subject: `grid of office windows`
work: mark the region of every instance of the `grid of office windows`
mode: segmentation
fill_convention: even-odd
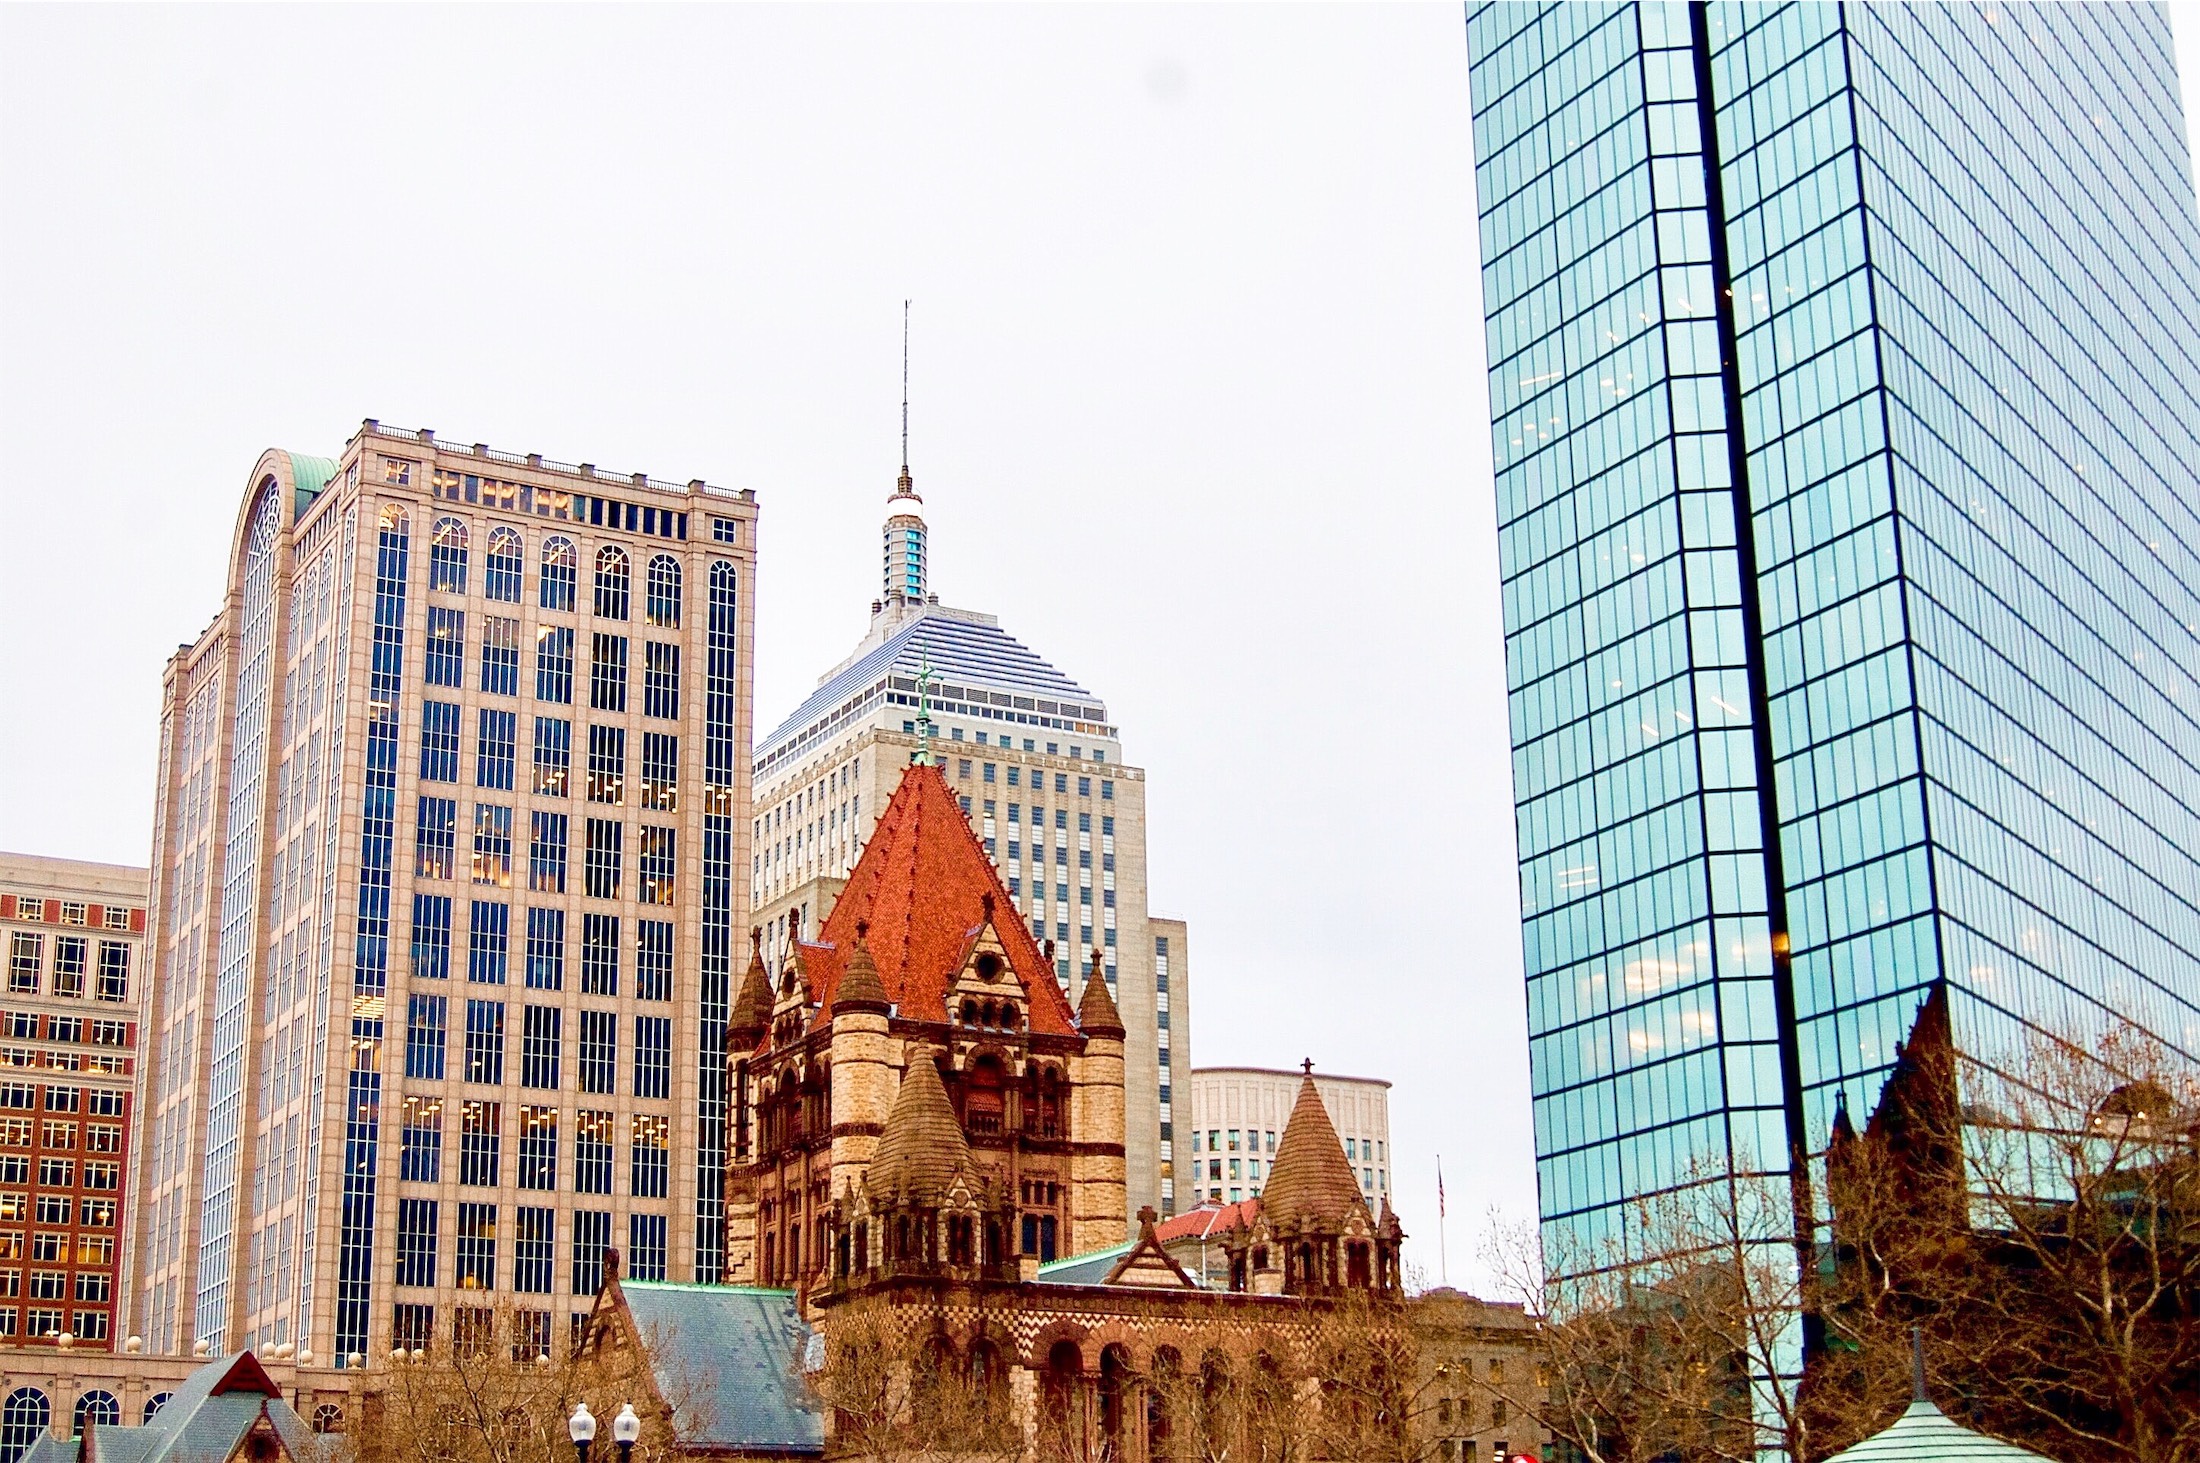
[[[1821,1149],[1838,1099],[1866,1112],[1930,981],[1948,981],[1960,1044],[1988,1062],[2029,1024],[2082,1034],[2118,1016],[2188,1049],[2200,1046],[2200,1006],[2171,974],[2200,961],[2200,691],[2192,671],[2200,645],[2199,389],[2200,251],[2165,18],[2153,7],[1926,8],[1720,4],[1479,7],[1469,21],[1542,1204],[1549,1236],[1602,1240],[1612,1206],[1716,1155],[1722,1118],[1731,1161],[1777,1169],[1783,1145]]]
[[[192,1221],[174,1227],[197,1258],[197,1293],[153,1302],[184,1335],[219,1341],[241,1304],[247,1332],[229,1344],[311,1343],[345,1366],[392,1345],[448,1344],[491,1313],[483,1305],[435,1307],[432,1289],[544,1294],[601,1266],[604,1248],[621,1239],[637,1251],[630,1274],[665,1276],[675,1238],[671,1215],[674,1049],[695,1038],[696,1011],[673,1012],[682,900],[700,895],[701,1021],[695,1276],[718,1276],[720,1075],[715,1065],[729,989],[736,759],[744,754],[733,565],[711,560],[708,626],[687,620],[681,559],[552,536],[531,567],[527,528],[369,500],[344,526],[346,552],[288,586],[290,488],[272,478],[256,486],[237,572],[242,597],[216,713],[234,711],[236,736],[224,749],[229,806],[209,814],[222,941],[207,982],[211,1099],[196,1113],[208,1161]],[[244,996],[250,972],[269,984],[265,1089],[311,1112],[322,1106],[305,1050],[283,1039],[299,1012],[334,1010],[345,1094],[326,1105],[345,1130],[326,1166],[337,1240],[320,1283],[290,1267],[313,1253],[235,1172],[247,1106],[242,1060],[259,1028]],[[321,952],[320,974],[353,990],[292,1000],[312,974],[314,918],[299,895],[319,877],[348,878],[352,849],[302,844],[303,806],[363,760],[355,924]],[[372,650],[364,688],[322,678],[310,656],[314,620],[346,595],[353,563],[361,598],[372,584]],[[696,734],[725,752],[694,832],[681,839],[680,718],[700,712]],[[315,1153],[317,1125],[277,1122],[250,1179],[270,1196],[285,1153]],[[63,941],[52,969],[58,992],[93,982],[92,941]],[[558,1251],[558,1194],[604,1195],[573,1232],[572,1270]],[[95,971],[101,998],[125,999],[128,963],[103,959]],[[370,459],[379,480],[410,488],[422,464]],[[436,470],[437,496],[473,503],[472,479]],[[333,1290],[335,1313],[314,1329],[303,1297]],[[378,1163],[383,1120],[401,1149],[391,1172]],[[318,710],[269,745],[310,694]],[[560,1107],[564,1091],[586,1092],[602,1109]],[[273,949],[254,903],[274,900]],[[315,492],[301,466],[296,499],[302,517]],[[552,1310],[525,1313],[547,1343]],[[251,1256],[251,1273],[232,1275],[233,1255]],[[418,775],[400,806],[400,771]],[[276,633],[287,604],[293,645]],[[259,817],[276,808],[263,850]]]
[[[1575,1254],[1621,1238],[1624,1199],[1744,1168],[1784,1170],[1788,1145],[1776,1031],[1771,929],[1744,569],[1719,343],[1695,62],[1686,7],[1491,7],[1470,18],[1501,553],[1541,1202],[1548,1240]]]

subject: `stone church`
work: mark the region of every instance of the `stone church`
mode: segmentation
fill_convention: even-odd
[[[647,1394],[679,1451],[741,1457],[876,1455],[878,1419],[858,1399],[869,1366],[879,1396],[935,1398],[893,1425],[931,1430],[957,1452],[949,1394],[963,1395],[993,1454],[1006,1436],[1022,1456],[1174,1457],[1195,1412],[1213,1428],[1221,1400],[1309,1387],[1327,1322],[1342,1311],[1388,1335],[1397,1324],[1402,1232],[1392,1213],[1371,1214],[1310,1078],[1285,1129],[1259,1216],[1230,1240],[1227,1290],[1201,1285],[1156,1241],[1151,1209],[1125,1223],[1123,1026],[1096,955],[1074,1007],[1057,981],[1053,955],[1033,940],[938,768],[919,762],[906,773],[816,939],[796,943],[775,975],[753,954],[728,1025],[727,1274],[719,1287],[618,1281],[614,1270],[592,1313],[583,1347],[603,1378]],[[803,1364],[761,1365],[756,1354],[776,1347]]]

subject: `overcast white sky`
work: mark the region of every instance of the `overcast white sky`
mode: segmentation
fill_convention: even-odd
[[[130,863],[148,858],[160,666],[214,611],[245,475],[266,445],[332,456],[363,416],[569,461],[755,489],[763,506],[757,682],[760,733],[859,637],[877,580],[877,523],[898,462],[899,301],[915,299],[911,462],[933,526],[934,586],[948,602],[984,610],[1107,700],[1149,782],[1153,908],[1191,920],[1195,1061],[1320,1066],[1392,1079],[1397,1182],[1416,1262],[1436,1274],[1435,1154],[1444,1153],[1451,1278],[1470,1283],[1487,1207],[1534,1208],[1461,7],[1329,8],[0,8],[0,847]],[[2180,7],[2187,95],[2200,65]]]

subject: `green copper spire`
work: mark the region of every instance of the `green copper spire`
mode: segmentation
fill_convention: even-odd
[[[929,712],[929,693],[937,678],[929,663],[928,651],[920,650],[920,668],[916,683],[919,694],[917,724],[919,747],[912,759],[913,765],[924,766],[937,765],[932,752],[932,742],[935,728]]]

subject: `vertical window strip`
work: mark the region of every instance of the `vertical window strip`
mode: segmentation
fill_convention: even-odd
[[[465,611],[430,605],[427,614],[427,633],[424,663],[424,679],[427,684],[457,689],[464,685]]]
[[[575,1152],[575,1191],[579,1193],[609,1195],[612,1191],[613,1114],[607,1111],[580,1109],[577,1118]],[[608,1243],[608,1214],[604,1239]],[[575,1289],[578,1294],[581,1288],[577,1279]]]
[[[507,984],[509,941],[509,904],[474,900],[471,904],[468,946],[468,983],[499,985]]]
[[[610,1094],[616,1091],[617,1014],[613,1012],[585,1009],[579,1013],[578,1087],[581,1092],[593,1094]]]
[[[535,892],[564,893],[566,889],[569,827],[569,815],[536,810],[530,813],[530,843],[528,889]]]
[[[557,1186],[559,1108],[549,1105],[528,1105],[521,1108],[519,1187],[527,1190],[554,1191]]]
[[[413,907],[410,950],[412,974],[415,979],[448,979],[451,947],[452,900],[449,896],[417,894],[413,895]]]
[[[568,795],[571,748],[571,722],[563,718],[537,717],[534,722],[533,793],[542,796],[564,797]]]
[[[402,687],[403,637],[409,558],[409,521],[403,507],[391,503],[380,510],[376,561],[355,958],[353,976],[354,998],[383,996],[387,982],[389,900],[394,849],[399,722],[397,711]],[[364,1024],[378,1054],[381,1022],[354,1018],[354,1066],[348,1077],[334,1348],[339,1359],[366,1352],[373,1262],[380,1091],[377,1069],[360,1070],[359,1031]],[[221,1327],[201,1328],[202,1336],[221,1337]]]
[[[528,919],[525,981],[529,989],[562,990],[565,959],[565,910],[529,908]]]
[[[635,994],[640,1000],[669,1001],[672,997],[673,967],[673,924],[669,921],[643,919],[637,921],[637,939],[635,969]]]
[[[485,789],[510,791],[514,787],[516,755],[516,712],[482,707],[478,715],[476,763],[476,786]]]
[[[536,680],[536,699],[542,703],[572,704],[575,646],[575,630],[569,626],[542,626],[537,633]]]
[[[505,696],[516,696],[518,692],[520,622],[515,618],[484,616],[481,655],[481,689],[484,693]]]
[[[712,561],[708,573],[705,676],[703,803],[698,1018],[694,1249],[691,1278],[701,1284],[718,1280],[723,1262],[723,1186],[725,1075],[723,1049],[733,961],[733,820],[737,759],[743,755],[738,719],[738,574],[732,562]]]
[[[467,1002],[467,1021],[464,1058],[464,1080],[469,1083],[500,1086],[503,1080],[506,1009],[503,1001],[470,998]]]

